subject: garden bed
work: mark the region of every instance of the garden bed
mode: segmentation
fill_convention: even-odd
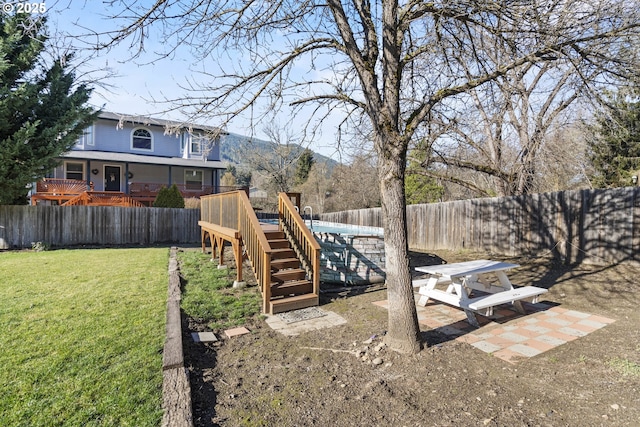
[[[424,326],[421,336],[425,348],[417,355],[399,355],[381,345],[386,329],[387,311],[371,303],[386,299],[386,290],[353,289],[325,294],[320,308],[340,314],[348,324],[288,337],[270,329],[259,316],[251,317],[246,326],[250,334],[213,343],[194,343],[189,333],[208,329],[207,325],[195,319],[185,319],[185,362],[191,377],[195,424],[199,426],[322,426],[387,425],[428,426],[436,425],[495,426],[598,426],[602,425],[635,426],[640,418],[640,323],[637,270],[631,266],[567,266],[553,264],[549,259],[503,259],[522,265],[512,275],[515,284],[541,286],[550,290],[541,300],[566,308],[608,317],[616,321],[586,336],[556,347],[537,356],[510,363]],[[412,266],[443,261],[451,262],[493,257],[487,254],[440,252],[436,254],[412,253]]]

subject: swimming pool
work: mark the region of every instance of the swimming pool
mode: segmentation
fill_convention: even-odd
[[[355,236],[353,235],[377,236],[382,237],[384,233],[382,228],[376,227],[360,226],[322,221],[318,221],[314,220],[312,223],[307,220],[305,222],[312,232],[317,233],[330,233]]]
[[[321,255],[320,259],[321,267],[320,282],[325,283],[348,285],[357,285],[377,283],[382,283],[386,280],[385,267],[385,259],[383,229],[376,227],[368,227],[314,220],[312,226],[307,219],[306,223],[314,235],[321,248]],[[270,223],[277,224],[277,220],[271,220]]]

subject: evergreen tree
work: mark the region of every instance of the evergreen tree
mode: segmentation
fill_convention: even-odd
[[[176,184],[174,184],[168,188],[163,186],[159,191],[157,195],[153,205],[154,207],[177,208],[184,208],[185,204],[184,199],[178,188]]]
[[[429,154],[427,149],[426,151],[421,143],[418,147],[412,151],[409,162],[405,178],[405,195],[407,204],[411,204],[432,203],[440,201],[444,194],[444,187],[438,184],[434,178],[424,174],[424,167],[422,166]]]
[[[304,184],[307,180],[312,167],[315,162],[312,151],[306,148],[301,154],[298,160],[297,165],[295,176],[295,184],[298,185]]]
[[[596,115],[595,125],[589,127],[590,131],[587,139],[590,158],[595,171],[592,177],[592,182],[595,187],[607,188],[633,185],[632,175],[640,170],[640,102],[638,98],[638,90],[634,93],[630,94],[623,92],[609,96],[606,108]]]
[[[92,90],[85,85],[75,85],[75,75],[69,68],[70,56],[59,58],[52,66],[45,66],[41,57],[45,48],[46,40],[44,19],[33,22],[29,15],[16,15],[0,14],[0,189],[0,204],[25,204],[29,185],[43,177],[57,165],[56,158],[71,149],[80,135],[97,117],[97,112],[86,105]]]
[[[251,184],[252,176],[252,172],[250,171],[246,171],[238,170],[235,175],[236,179],[236,185],[242,186],[245,187],[249,187]]]

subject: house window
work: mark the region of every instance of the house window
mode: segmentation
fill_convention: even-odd
[[[65,165],[65,178],[68,179],[80,180],[84,180],[84,163],[66,162]]]
[[[191,135],[191,139],[190,150],[192,154],[201,154],[202,152],[203,144],[206,140],[207,139],[200,135]]]
[[[146,129],[143,128],[133,129],[132,136],[131,148],[138,150],[146,150],[151,151],[153,148],[153,141],[152,134]]]
[[[93,127],[94,126],[89,126],[91,127],[86,128],[77,140],[76,145],[80,147],[89,146],[94,146]]]
[[[202,189],[203,177],[203,171],[195,170],[191,170],[187,169],[185,172],[185,186],[187,190],[198,190]]]

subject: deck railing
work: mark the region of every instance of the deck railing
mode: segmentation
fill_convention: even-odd
[[[92,190],[92,186],[88,185],[86,181],[82,180],[69,179],[45,178],[44,179],[36,183],[36,193],[43,193],[60,195],[79,194],[86,191]]]
[[[313,284],[313,293],[319,295],[320,271],[320,246],[311,232],[306,226],[298,211],[292,202],[289,195],[284,193],[280,193],[278,199],[278,212],[280,225],[284,232],[296,251],[307,273],[307,275]]]
[[[229,192],[231,191],[244,190],[248,192],[248,187],[232,186],[220,186],[216,187],[209,185],[175,184],[183,197],[186,198],[200,198],[206,195]],[[135,182],[129,183],[129,192],[132,197],[144,199],[155,199],[161,188],[169,186],[167,184],[159,183]]]
[[[92,182],[88,184],[85,180],[51,178],[44,178],[36,183],[36,194],[71,195],[76,195],[86,191],[93,191],[94,187]],[[248,187],[236,186],[221,186],[215,187],[211,185],[206,185],[176,184],[183,197],[187,198],[192,197],[200,197],[206,195],[242,190],[248,193]],[[132,182],[129,186],[129,192],[131,197],[150,197],[155,198],[162,187],[167,187],[167,184],[160,183]]]
[[[94,191],[90,192],[84,192],[62,204],[62,206],[109,206],[132,207],[145,207],[141,203],[128,196],[123,193],[105,192],[97,192]]]
[[[236,191],[205,196],[201,198],[201,220],[232,229],[239,230],[246,254],[249,259],[258,283],[261,289],[263,301],[263,312],[269,312],[269,302],[271,298],[271,248],[262,229],[245,191]]]
[[[270,245],[260,225],[256,215],[251,205],[247,194],[242,191],[237,191],[239,205],[238,216],[239,228],[248,258],[250,259],[254,273],[261,288],[263,301],[263,313],[270,313],[271,287],[271,261],[272,253]]]

